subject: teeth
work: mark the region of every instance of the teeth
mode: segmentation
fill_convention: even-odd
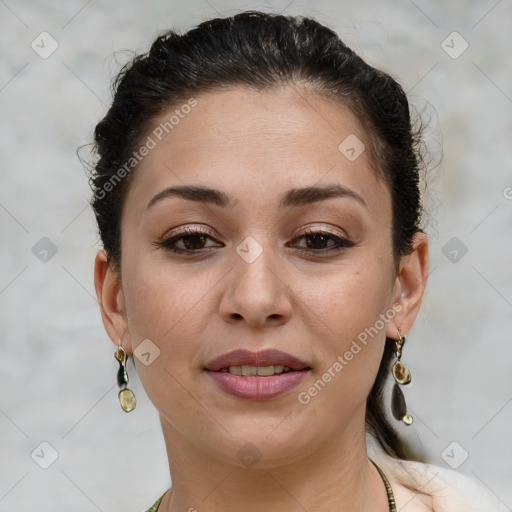
[[[263,367],[248,366],[244,365],[242,366],[231,366],[228,368],[224,368],[219,371],[224,372],[228,372],[233,375],[244,376],[270,376],[276,374],[286,373],[287,372],[292,371],[290,368],[282,365],[275,365]]]
[[[265,367],[258,367],[257,370],[257,375],[262,376],[268,376],[273,375],[275,372],[276,374],[274,366],[269,366]],[[249,368],[251,372],[254,367],[245,367],[245,368]],[[242,371],[242,373],[245,374],[244,368],[243,366]]]
[[[230,366],[228,370],[228,368],[223,369],[228,373],[232,373],[230,374],[241,376],[242,374],[242,366]]]

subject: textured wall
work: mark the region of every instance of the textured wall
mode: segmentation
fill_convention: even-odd
[[[401,1],[230,2],[207,0],[136,2],[132,0],[47,2],[0,0],[0,18],[2,57],[0,64],[1,151],[0,220],[0,349],[0,510],[108,511],[145,509],[169,484],[167,461],[156,412],[144,393],[132,367],[130,375],[139,404],[133,414],[124,414],[118,406],[113,347],[102,326],[93,286],[93,261],[98,245],[93,215],[88,206],[89,191],[86,176],[76,156],[76,147],[91,140],[93,127],[104,113],[110,99],[109,81],[128,55],[116,50],[146,50],[154,37],[167,27],[186,29],[215,14],[225,15],[248,8],[312,15],[335,29],[370,62],[397,76],[417,107],[429,121],[432,164],[439,160],[441,142],[444,159],[427,175],[430,211],[427,228],[431,238],[431,272],[422,310],[404,348],[404,361],[413,373],[413,383],[404,391],[416,423],[402,431],[433,462],[477,477],[501,499],[504,510],[512,510],[512,375],[510,371],[512,348],[512,184],[511,161],[512,66],[510,61],[512,8],[511,0]]]

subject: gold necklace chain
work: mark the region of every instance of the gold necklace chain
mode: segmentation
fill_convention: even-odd
[[[394,496],[391,486],[387,478],[383,472],[377,464],[371,459],[369,459],[375,467],[379,473],[385,485],[388,498],[389,512],[397,512]],[[163,494],[157,501],[147,512],[157,512],[161,501],[162,502]]]
[[[394,498],[393,492],[390,484],[387,478],[383,472],[377,464],[371,459],[368,459],[371,461],[378,471],[385,485],[387,493],[388,499],[389,508],[389,512],[397,512],[396,505]]]

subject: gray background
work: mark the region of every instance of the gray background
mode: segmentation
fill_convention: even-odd
[[[1,340],[0,373],[0,510],[143,511],[169,484],[167,461],[156,411],[146,397],[130,361],[129,372],[138,403],[136,410],[126,415],[118,405],[113,346],[103,329],[93,287],[93,259],[99,246],[94,219],[87,202],[90,195],[86,176],[76,154],[76,147],[91,140],[94,126],[107,110],[111,77],[130,54],[119,50],[145,51],[158,33],[169,28],[184,30],[207,18],[250,8],[310,15],[332,27],[369,62],[397,76],[414,103],[430,123],[428,135],[432,164],[428,177],[428,231],[431,241],[431,271],[422,310],[404,348],[404,359],[414,379],[404,392],[416,422],[409,429],[399,424],[399,430],[435,464],[455,468],[482,481],[503,502],[503,510],[512,510],[512,376],[511,367],[512,297],[512,195],[511,150],[512,68],[510,59],[512,0],[454,1],[450,2],[402,1],[229,2],[218,0],[136,2],[132,0],[47,2],[0,0],[0,39],[3,50],[0,66],[1,149],[0,224],[0,304]],[[33,40],[43,52],[40,33],[48,31],[60,46],[45,60],[31,46]],[[49,238],[58,252],[41,253],[50,246],[41,238]],[[52,448],[59,457],[45,470],[39,465],[52,463]],[[438,166],[442,146],[445,158]]]

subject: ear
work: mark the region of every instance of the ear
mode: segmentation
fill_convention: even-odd
[[[419,311],[426,285],[429,267],[428,254],[428,236],[424,233],[419,231],[414,234],[413,245],[414,249],[412,253],[401,258],[398,272],[395,284],[395,294],[393,300],[393,304],[400,304],[401,309],[396,315],[393,322],[389,322],[386,328],[386,337],[393,339],[398,339],[397,327],[400,328],[401,335],[406,335],[412,327]]]
[[[94,270],[94,278],[96,294],[99,302],[102,320],[107,333],[116,347],[122,340],[122,345],[129,356],[131,353],[131,343],[127,331],[127,325],[124,298],[119,277],[107,260],[107,254],[105,250],[100,250],[96,256]]]

